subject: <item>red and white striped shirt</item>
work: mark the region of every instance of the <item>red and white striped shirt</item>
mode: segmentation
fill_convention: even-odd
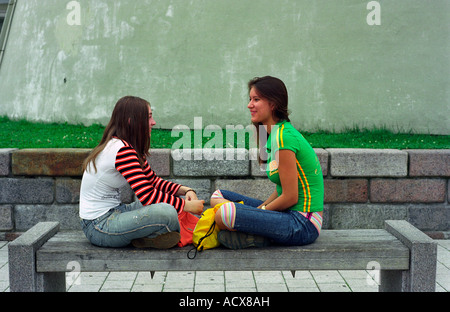
[[[139,163],[136,151],[127,143],[124,141],[122,142],[126,145],[120,149],[117,154],[115,164],[116,169],[120,172],[130,185],[140,202],[145,206],[157,203],[167,203],[175,207],[178,212],[182,212],[184,205],[184,200],[179,197],[175,196],[181,185],[162,179],[156,175],[146,160],[143,167],[143,169]]]
[[[128,183],[141,203],[145,206],[162,202],[172,205],[179,213],[183,210],[185,202],[182,198],[175,196],[181,185],[159,178],[151,168],[147,161],[141,166],[138,160],[137,152],[126,142],[117,138],[113,138],[107,145],[103,151],[97,156],[96,162],[97,172],[93,169],[92,165],[84,172],[80,192],[80,216],[82,219],[91,220],[95,219],[121,204],[120,199],[120,189]]]

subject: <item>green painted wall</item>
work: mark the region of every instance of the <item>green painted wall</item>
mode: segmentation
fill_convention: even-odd
[[[294,126],[307,130],[324,129],[337,131],[354,126],[371,128],[384,126],[394,130],[450,134],[450,0],[379,0],[381,12],[367,8],[368,0],[168,0],[162,1],[140,0],[17,0],[13,21],[0,69],[0,115],[33,120],[81,122],[106,122],[117,99],[128,94],[140,96],[152,102],[158,127],[169,128],[179,124],[193,126],[195,116],[203,118],[203,126],[211,124],[226,125],[249,124],[246,82],[255,76],[273,75],[283,79],[289,89],[291,117]],[[368,25],[367,16],[372,13],[380,19],[381,25]]]

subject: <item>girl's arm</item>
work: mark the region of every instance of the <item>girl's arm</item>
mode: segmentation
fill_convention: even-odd
[[[198,200],[197,194],[195,192],[192,188],[185,186],[181,186],[175,195],[178,196],[185,196],[186,200],[190,201],[193,200]]]
[[[262,206],[266,206],[277,198],[278,196],[277,190],[275,188],[275,190],[269,197],[262,205],[258,206],[258,208],[261,208]]]
[[[277,153],[276,158],[278,162],[278,170],[283,191],[282,194],[266,205],[266,210],[283,211],[295,205],[298,201],[298,183],[296,157],[294,152],[290,150],[279,150]]]
[[[181,185],[177,184],[161,179],[152,171],[147,162],[146,163],[143,170],[139,163],[136,151],[130,146],[123,146],[118,152],[116,156],[115,168],[120,172],[130,185],[140,202],[145,206],[162,202],[172,205],[180,213],[183,209],[185,205],[185,201],[183,199],[173,195],[181,189]]]

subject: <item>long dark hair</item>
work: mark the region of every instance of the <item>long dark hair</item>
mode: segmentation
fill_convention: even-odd
[[[287,89],[283,81],[277,78],[270,76],[263,77],[257,77],[249,81],[248,86],[249,93],[253,87],[259,96],[268,100],[273,107],[273,118],[279,121],[290,121],[288,107],[288,94]],[[258,158],[260,164],[267,162],[267,154],[264,148],[265,142],[267,142],[268,136],[267,131],[263,128],[261,123],[252,123],[256,128],[257,144],[259,148]],[[264,137],[260,136],[264,133]]]
[[[107,144],[114,136],[125,141],[133,147],[137,153],[140,164],[143,165],[147,156],[149,155],[150,142],[149,113],[148,109],[151,104],[145,100],[138,97],[130,96],[125,96],[119,100],[116,104],[109,122],[105,129],[103,136],[99,144],[84,161],[83,170],[86,170],[91,161],[96,172],[95,158],[103,151]]]
[[[255,88],[259,96],[264,98],[268,100],[274,107],[273,114],[275,118],[281,121],[283,120],[290,121],[289,117],[288,106],[288,94],[287,89],[284,83],[279,79],[274,77],[268,76],[263,77],[257,77],[249,81],[248,86],[249,93],[252,88]]]

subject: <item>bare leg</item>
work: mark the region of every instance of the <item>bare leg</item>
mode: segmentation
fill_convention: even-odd
[[[212,198],[211,197],[210,202],[211,207],[213,207],[219,204],[229,202],[229,200],[217,198]]]

